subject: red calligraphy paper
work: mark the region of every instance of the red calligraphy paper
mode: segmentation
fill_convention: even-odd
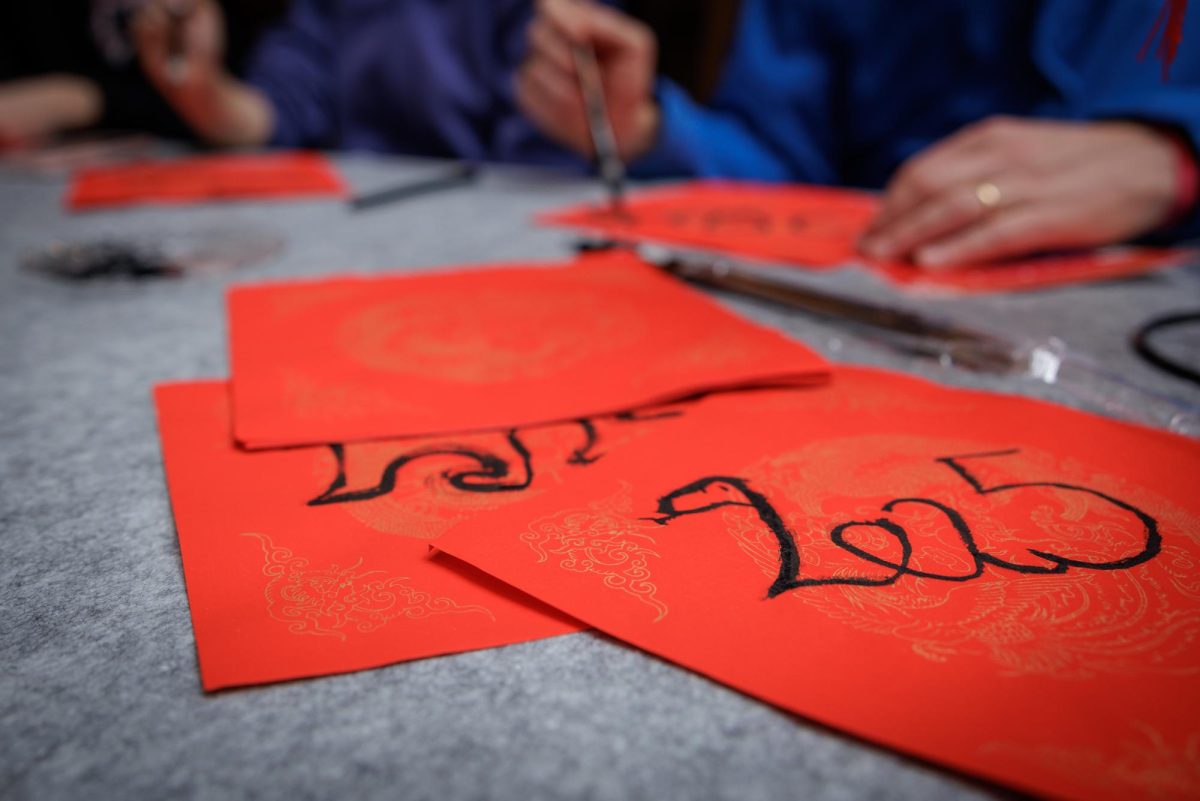
[[[811,268],[826,268],[855,261],[899,284],[959,293],[1022,291],[1069,284],[1126,278],[1177,264],[1195,252],[1187,250],[1125,247],[1009,260],[992,264],[966,265],[939,271],[922,270],[907,262],[891,262],[863,259],[855,245],[880,206],[876,195],[855,191],[812,186],[700,181],[637,194],[628,199],[624,213],[616,215],[606,207],[582,206],[540,216],[542,223],[586,229],[621,239],[670,243]]]
[[[845,369],[826,387],[706,398],[673,425],[654,429],[627,449],[614,447],[584,476],[537,499],[490,513],[485,525],[452,528],[436,546],[610,634],[773,704],[907,753],[1049,797],[1095,801],[1200,796],[1200,478],[1200,444],[1030,400],[950,389],[881,371]]]
[[[807,186],[715,181],[696,181],[669,188],[648,190],[629,196],[622,213],[614,213],[606,206],[581,206],[540,216],[540,223],[582,228],[620,239],[664,242],[711,249],[753,258],[821,267],[838,265],[856,258],[855,241],[875,214],[879,202],[872,194]]]
[[[825,362],[810,350],[776,332],[745,321],[685,285],[626,254],[594,254],[568,266],[514,266],[406,276],[360,277],[243,287],[229,294],[236,439],[252,448],[475,430],[575,418],[672,399],[712,389],[768,383],[808,384],[827,378]]]
[[[68,207],[75,210],[143,204],[173,204],[236,200],[280,199],[310,197],[345,197],[346,189],[341,178],[326,158],[318,153],[301,153],[195,156],[169,160],[145,161],[82,170],[76,174],[68,191],[66,202]]]
[[[576,449],[589,459],[588,439],[577,425],[511,435],[481,435],[452,442],[384,442],[247,453],[232,445],[227,384],[221,381],[162,385],[156,395],[165,465],[181,550],[204,689],[209,690],[371,668],[405,660],[521,642],[578,630],[578,623],[474,570],[430,557],[429,546],[447,526],[554,484],[588,465],[569,461]],[[606,422],[596,421],[590,445],[599,446]],[[524,465],[512,442],[538,455]],[[639,423],[618,424],[621,436],[633,435]]]
[[[1065,285],[1126,279],[1182,263],[1196,255],[1191,250],[1129,247],[1114,247],[1091,251],[1047,255],[938,271],[925,270],[908,263],[875,263],[874,268],[892,281],[917,288],[958,293],[979,293],[1035,290]]]

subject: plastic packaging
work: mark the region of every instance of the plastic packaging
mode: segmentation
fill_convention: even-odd
[[[1167,430],[1189,437],[1200,438],[1200,405],[1138,384],[1087,356],[1072,350],[1061,339],[1051,338],[1043,341],[1011,343],[994,336],[974,341],[947,341],[918,337],[901,337],[889,332],[887,336],[871,335],[869,341],[906,353],[934,358],[943,368],[964,370],[991,375],[1016,376],[1023,380],[1053,386],[1079,405],[1117,418]]]

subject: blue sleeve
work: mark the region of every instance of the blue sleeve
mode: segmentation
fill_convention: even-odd
[[[1048,4],[1040,19],[1035,42],[1035,56],[1042,71],[1057,91],[1058,98],[1047,110],[1047,116],[1060,116],[1072,119],[1134,119],[1175,130],[1188,142],[1194,155],[1200,151],[1200,20],[1194,8],[1185,20],[1184,40],[1167,81],[1163,81],[1162,66],[1153,49],[1142,61],[1137,58],[1162,8],[1162,0],[1107,0],[1102,4],[1083,0],[1055,0]],[[1178,240],[1200,237],[1200,205],[1159,239]]]
[[[723,78],[709,107],[701,107],[680,88],[667,80],[660,80],[656,92],[661,114],[660,137],[650,152],[631,165],[631,173],[641,177],[686,176],[716,176],[760,180],[830,183],[836,182],[835,154],[833,61],[827,52],[820,17],[793,0],[748,0],[744,3]]]
[[[247,81],[264,93],[273,109],[274,121],[271,144],[284,147],[333,147],[338,134],[335,79],[336,29],[330,0],[297,0],[284,23],[266,33],[251,57],[246,76]]]

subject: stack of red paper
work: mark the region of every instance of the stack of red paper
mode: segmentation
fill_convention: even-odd
[[[416,657],[515,642],[576,629],[579,624],[479,574],[429,558],[428,544],[449,528],[528,497],[538,497],[587,473],[621,443],[649,435],[660,417],[648,409],[712,392],[769,386],[804,387],[828,381],[828,368],[819,355],[773,331],[745,322],[708,299],[626,255],[593,255],[570,265],[511,266],[399,277],[351,277],[236,288],[229,297],[233,381],[160,386],[157,396],[169,480],[186,570],[204,684],[207,689],[369,667]]]
[[[1034,401],[951,389],[880,370],[837,368],[793,340],[745,321],[627,254],[597,254],[568,265],[517,265],[391,277],[353,277],[244,287],[229,295],[232,380],[164,385],[155,395],[205,689],[317,675],[549,636],[590,626],[781,707],[914,755],[1030,791],[1069,799],[1182,798],[1200,793],[1194,758],[1200,743],[1200,448],[1193,442]]]

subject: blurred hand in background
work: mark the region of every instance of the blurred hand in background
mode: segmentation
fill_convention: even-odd
[[[546,134],[581,155],[594,156],[573,50],[578,47],[592,47],[601,73],[606,102],[621,157],[629,162],[649,150],[657,136],[660,115],[653,95],[657,58],[656,37],[644,24],[612,8],[586,0],[538,0],[535,16],[528,30],[528,54],[517,75],[517,101],[523,112]]]
[[[133,29],[140,59],[144,72],[164,92],[178,92],[213,82],[224,74],[225,36],[225,21],[221,10],[213,0],[149,0],[138,14]]]
[[[859,244],[866,256],[888,259],[908,259],[929,269],[995,260],[1041,251],[1091,247],[1135,239],[1166,224],[1177,193],[1178,153],[1169,135],[1153,127],[1133,122],[1068,122],[996,117],[971,125],[926,149],[905,163],[885,188],[883,207]]]
[[[254,145],[264,143],[270,136],[273,120],[271,107],[258,91],[236,79],[225,68],[225,19],[214,0],[149,0],[137,16],[133,31],[139,59],[145,74],[197,134],[215,145]]]
[[[95,123],[102,113],[102,98],[99,90],[93,81],[81,76],[61,74],[22,79],[0,84],[0,149],[36,144],[58,132],[86,127]]]

